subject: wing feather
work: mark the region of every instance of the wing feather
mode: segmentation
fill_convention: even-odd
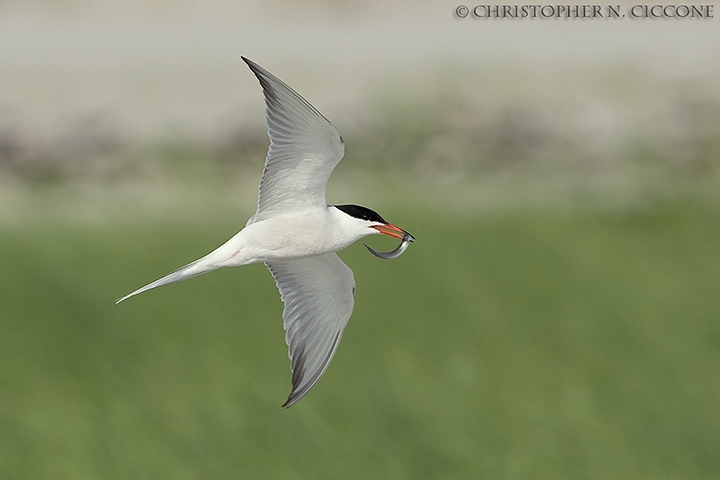
[[[283,407],[290,407],[312,389],[325,372],[336,351],[353,309],[355,285],[352,271],[334,252],[323,255],[301,259],[282,261],[275,261],[266,263],[275,280],[284,304],[283,316],[292,374],[292,391]]]
[[[242,57],[261,83],[266,104],[266,119],[270,145],[259,187],[258,208],[252,221],[257,221],[294,210],[326,206],[325,194],[327,182],[333,170],[344,154],[343,140],[335,127],[314,107],[285,83],[249,59]]]

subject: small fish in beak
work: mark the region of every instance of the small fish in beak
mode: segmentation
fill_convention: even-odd
[[[410,243],[414,242],[415,238],[410,234],[405,231],[400,244],[396,249],[388,252],[380,252],[375,250],[366,244],[365,245],[369,252],[378,258],[386,260],[394,259],[402,255],[408,247]]]

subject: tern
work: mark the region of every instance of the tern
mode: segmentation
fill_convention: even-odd
[[[257,209],[240,232],[209,254],[170,273],[118,299],[117,303],[151,289],[190,278],[224,267],[231,267],[263,262],[274,278],[284,306],[282,316],[292,375],[292,390],[283,407],[290,407],[310,391],[326,371],[337,349],[352,312],[356,287],[352,270],[334,253],[369,235],[384,234],[401,240],[400,246],[390,252],[378,252],[365,245],[373,255],[383,259],[399,257],[415,239],[408,232],[386,221],[376,211],[357,205],[328,205],[326,201],[326,185],[333,170],[344,155],[344,140],[334,126],[313,106],[281,80],[249,59],[241,57],[258,79],[263,91],[266,108],[266,122],[270,144],[259,186]]]

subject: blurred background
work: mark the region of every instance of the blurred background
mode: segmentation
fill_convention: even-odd
[[[0,477],[9,479],[382,478],[718,478],[720,471],[720,29],[717,19],[458,19],[455,3],[434,0],[377,2],[316,0],[300,7],[292,2],[3,0],[0,11]],[[346,155],[329,182],[328,202],[366,204],[419,239],[398,261],[380,263],[356,244],[340,254],[356,273],[356,308],[333,364],[314,390],[289,411],[280,408],[291,387],[281,319],[282,306],[272,278],[262,264],[226,270],[153,291],[116,306],[114,299],[212,250],[239,230],[255,208],[257,185],[268,144],[260,86],[239,56],[252,58],[300,92],[335,124],[346,140]],[[392,248],[395,243],[369,240],[377,248]]]

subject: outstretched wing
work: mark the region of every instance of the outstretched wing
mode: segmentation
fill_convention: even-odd
[[[311,390],[325,372],[336,351],[353,309],[355,286],[352,270],[333,252],[323,255],[295,260],[277,261],[266,263],[275,280],[284,304],[283,315],[292,373],[292,391],[283,407],[290,407]]]
[[[337,130],[319,111],[282,81],[249,59],[242,57],[259,80],[263,90],[266,104],[266,120],[270,145],[259,187],[258,207],[253,222],[291,211],[326,206],[325,194],[327,182],[333,170],[344,154],[344,143]]]

